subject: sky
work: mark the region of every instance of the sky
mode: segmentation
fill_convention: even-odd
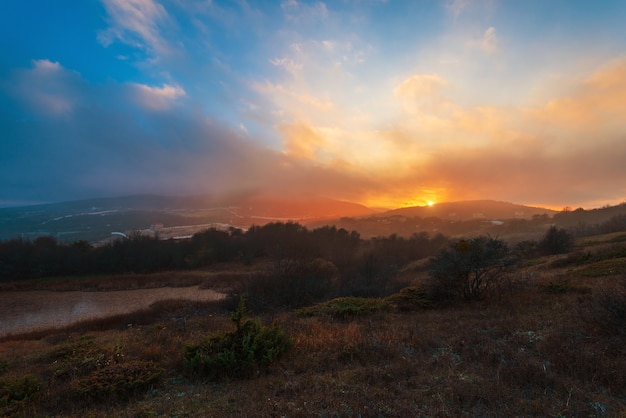
[[[2,0],[0,10],[0,207],[142,193],[188,195],[251,192],[331,197],[377,207],[399,207],[458,200],[491,199],[552,208],[591,208],[626,202],[626,0],[335,0],[331,1],[277,0]]]

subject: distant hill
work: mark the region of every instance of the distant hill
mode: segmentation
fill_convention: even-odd
[[[409,207],[392,210],[379,214],[379,216],[398,216],[427,218],[432,217],[436,217],[444,220],[461,221],[476,219],[485,219],[489,220],[506,219],[531,219],[536,215],[544,215],[553,216],[557,211],[544,208],[520,205],[507,202],[488,200],[476,200],[472,201],[463,201],[438,203],[431,206],[421,206]]]
[[[376,211],[360,204],[320,197],[283,197],[271,195],[255,195],[243,199],[238,202],[239,210],[239,214],[249,214],[253,217],[264,217],[294,219],[328,219],[346,216],[362,216],[374,214]]]
[[[231,227],[246,228],[253,224],[263,224],[274,221],[290,221],[302,222],[346,216],[364,216],[375,212],[360,204],[319,197],[283,197],[250,193],[218,196],[182,196],[139,195],[93,199],[20,207],[0,208],[0,241],[18,237],[30,239],[45,235],[53,236],[62,241],[69,242],[84,240],[95,242],[109,238],[112,232],[126,232],[134,230],[147,230],[157,225],[162,236],[171,236],[169,229],[185,226],[185,235],[214,226],[225,228]]]
[[[580,208],[573,210],[568,210],[557,213],[554,217],[554,221],[558,226],[570,229],[575,229],[580,233],[591,227],[598,226],[614,218],[621,216],[626,216],[626,203],[622,203],[622,204],[587,210]],[[600,230],[592,232],[599,233],[604,232]]]
[[[548,209],[490,200],[459,201],[381,211],[358,204],[321,197],[305,196],[282,196],[249,192],[215,196],[180,196],[138,195],[92,199],[22,207],[0,208],[0,241],[15,238],[35,239],[40,236],[52,236],[63,242],[79,241],[102,242],[112,238],[112,233],[137,231],[165,238],[181,238],[211,227],[226,229],[232,227],[245,229],[254,224],[261,225],[276,221],[294,221],[313,228],[328,224],[360,232],[365,237],[395,234],[406,236],[422,231],[453,236],[490,233],[501,236],[510,236],[530,231],[541,235],[548,223],[554,223],[561,227],[580,229],[582,233],[618,214],[626,213],[626,204],[606,208],[560,212]]]

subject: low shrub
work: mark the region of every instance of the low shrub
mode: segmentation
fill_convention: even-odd
[[[394,309],[402,311],[411,311],[431,308],[433,305],[431,298],[426,289],[420,286],[411,286],[403,289],[399,292],[387,297],[386,300]]]
[[[16,403],[19,403],[32,397],[41,390],[42,384],[38,378],[29,374],[22,376],[7,376],[0,378],[0,408],[0,412]]]
[[[237,310],[233,313],[231,318],[236,326],[236,330],[232,332],[218,332],[209,335],[199,342],[187,344],[184,349],[184,358],[186,370],[193,375],[203,377],[210,380],[248,378],[252,377],[257,372],[266,370],[270,364],[276,360],[293,346],[293,340],[286,336],[285,332],[275,324],[264,326],[257,320],[249,319],[242,323],[245,312],[245,306],[242,298]]]
[[[622,278],[618,288],[611,292],[605,291],[592,297],[590,302],[585,308],[582,313],[583,319],[594,327],[599,333],[610,336],[626,336],[626,278]]]
[[[5,359],[0,359],[0,374],[4,373],[9,367],[10,365],[9,361]]]
[[[344,319],[371,314],[385,309],[388,305],[387,301],[380,299],[356,297],[345,297],[335,299],[308,307],[302,308],[297,311],[301,316],[329,316],[340,319]]]
[[[584,294],[591,293],[592,289],[587,286],[572,284],[567,280],[561,280],[555,282],[551,281],[547,284],[540,285],[541,290],[546,293],[558,294],[571,293],[575,293]]]
[[[149,388],[158,382],[164,371],[154,363],[135,360],[124,362],[110,364],[106,367],[98,369],[87,375],[76,380],[71,386],[72,393],[79,399],[97,400],[115,398],[127,398],[141,391]]]

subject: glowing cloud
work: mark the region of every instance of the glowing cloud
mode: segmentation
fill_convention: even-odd
[[[407,97],[413,99],[418,99],[435,95],[446,85],[446,81],[441,76],[434,74],[428,74],[424,75],[418,74],[412,76],[404,81],[398,86],[395,88],[394,92],[397,97]]]
[[[186,96],[186,91],[179,86],[165,84],[161,87],[156,87],[140,84],[134,84],[133,87],[135,94],[135,99],[143,106],[149,109],[156,110],[165,110],[170,108],[177,99]]]

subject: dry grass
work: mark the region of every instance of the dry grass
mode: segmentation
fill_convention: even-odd
[[[206,384],[186,376],[182,357],[184,344],[219,330],[233,330],[229,315],[218,306],[171,301],[152,306],[152,312],[133,314],[142,321],[121,318],[104,327],[96,321],[83,326],[6,339],[0,343],[0,377],[6,386],[17,376],[29,376],[26,382],[33,392],[27,398],[0,403],[0,414],[22,416],[95,416],[146,417],[150,416],[331,417],[454,417],[465,416],[626,417],[626,334],[608,331],[594,315],[611,315],[602,311],[603,296],[625,293],[622,275],[587,277],[575,274],[565,275],[566,268],[551,267],[547,261],[517,272],[524,279],[512,291],[501,294],[499,298],[454,306],[409,310],[373,310],[371,314],[336,318],[326,315],[306,317],[290,311],[259,318],[265,323],[274,321],[294,339],[294,348],[267,371],[249,380],[224,381]],[[96,395],[86,398],[67,397],[73,388],[95,388]],[[111,392],[102,391],[96,383],[102,375],[110,379]],[[121,379],[129,386],[129,391],[116,392]],[[545,291],[551,284],[565,283],[555,291]]]

